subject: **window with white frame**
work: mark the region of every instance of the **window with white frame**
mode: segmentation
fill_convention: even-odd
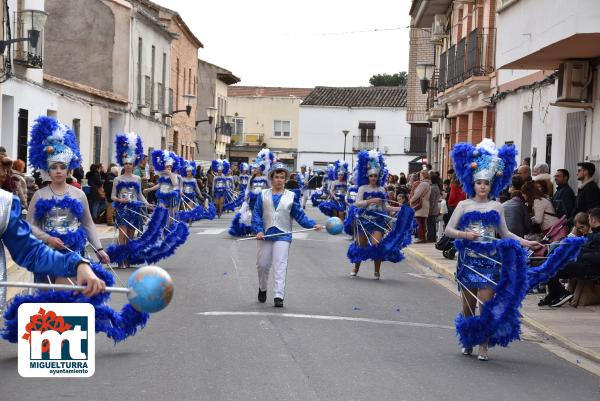
[[[242,118],[233,118],[232,124],[233,134],[238,135],[242,135],[244,132],[244,119]]]
[[[276,137],[290,137],[291,133],[291,122],[288,120],[274,120],[274,131],[273,136]]]

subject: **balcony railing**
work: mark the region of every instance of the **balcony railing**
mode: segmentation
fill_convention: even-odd
[[[424,126],[414,126],[414,124],[411,128],[411,137],[404,137],[404,152],[407,154],[412,154],[421,155],[426,153],[427,139],[427,134],[428,128]]]
[[[365,136],[367,137],[359,136],[353,136],[352,149],[354,151],[377,149],[379,148],[379,142],[380,136]]]
[[[491,73],[495,70],[495,48],[496,30],[488,28],[477,28],[469,33],[467,37],[463,38],[455,45],[450,46],[446,52],[440,54],[439,77],[437,86],[439,91],[441,92],[474,76],[484,76]]]
[[[240,133],[231,135],[232,142],[233,140],[237,146],[260,146],[263,142],[263,134],[253,133],[245,133],[239,134]]]
[[[448,53],[444,52],[440,54],[439,63],[439,67],[438,80],[437,84],[438,92],[443,92],[445,89],[446,82],[447,62],[447,54]]]

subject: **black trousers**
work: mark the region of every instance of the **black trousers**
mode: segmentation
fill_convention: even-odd
[[[557,275],[548,281],[548,292],[547,297],[550,299],[557,299],[565,290],[559,280],[559,279],[584,278],[600,275],[600,266],[593,266],[579,262],[568,262],[565,266]]]

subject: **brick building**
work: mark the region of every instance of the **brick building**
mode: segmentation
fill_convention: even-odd
[[[432,159],[435,153],[431,151],[433,144],[430,127],[431,125],[428,119],[428,95],[421,92],[421,86],[416,74],[416,67],[417,63],[424,63],[433,64],[435,57],[435,47],[431,40],[431,34],[428,30],[417,28],[411,28],[409,34],[410,39],[409,60],[408,80],[407,85],[407,121],[411,127],[410,137],[405,146],[406,152],[416,156],[414,162],[426,155],[432,155]]]
[[[495,112],[489,101],[496,89],[495,51],[496,31],[496,0],[478,0],[461,2],[449,0],[413,0],[411,11],[414,28],[431,29],[431,36],[435,43],[435,70],[434,79],[428,91],[433,142],[439,142],[437,151],[440,170],[445,171],[450,167],[449,151],[455,143],[463,141],[478,143],[483,137],[495,138]]]

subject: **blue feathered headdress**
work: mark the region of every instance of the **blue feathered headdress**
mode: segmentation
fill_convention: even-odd
[[[60,123],[52,117],[41,116],[36,119],[31,131],[31,139],[29,143],[29,163],[31,167],[44,171],[48,171],[50,166],[54,163],[61,162],[65,164],[69,170],[79,167],[81,163],[81,156],[75,134],[71,128],[65,125]]]
[[[115,138],[116,152],[116,161],[121,167],[125,163],[131,163],[135,166],[138,165],[142,158],[143,154],[143,146],[141,137],[134,133],[124,133],[122,134],[117,134]]]
[[[180,167],[179,173],[180,175],[185,177],[187,174],[187,170],[191,170],[193,174],[195,174],[197,166],[196,162],[192,160],[188,161],[184,160],[181,164],[181,169]]]
[[[230,170],[230,163],[226,160],[217,159],[212,161],[211,166],[212,171],[216,173],[217,172],[222,171],[224,175],[228,174]]]
[[[491,185],[490,197],[494,198],[498,197],[501,191],[509,185],[512,177],[512,173],[516,167],[516,162],[517,150],[513,145],[504,145],[497,149],[493,141],[486,137],[482,142],[475,147],[469,143],[457,143],[453,148],[451,152],[451,156],[457,177],[461,183],[463,191],[470,197],[475,196],[474,185],[475,181],[481,179],[489,181]]]
[[[172,166],[172,171],[178,171],[180,168],[182,159],[172,151],[164,150],[154,150],[152,153],[152,163],[155,170],[161,172],[165,170],[168,165]]]
[[[377,185],[382,187],[385,183],[385,179],[387,175],[387,170],[383,155],[376,150],[366,151],[368,150],[364,150],[359,153],[357,165],[356,167],[355,182],[357,186],[366,185],[369,183],[368,176],[369,172],[378,174],[378,180]]]
[[[266,173],[271,170],[271,165],[276,162],[276,158],[274,154],[267,148],[261,150],[258,154],[256,159],[254,163],[260,167],[261,172]]]
[[[239,169],[240,173],[245,173],[249,172],[250,168],[249,164],[245,162],[243,162],[239,165]]]
[[[337,160],[334,165],[335,171],[335,176],[336,181],[340,173],[344,173],[344,180],[346,181],[348,178],[348,172],[349,166],[347,162],[342,160]]]

